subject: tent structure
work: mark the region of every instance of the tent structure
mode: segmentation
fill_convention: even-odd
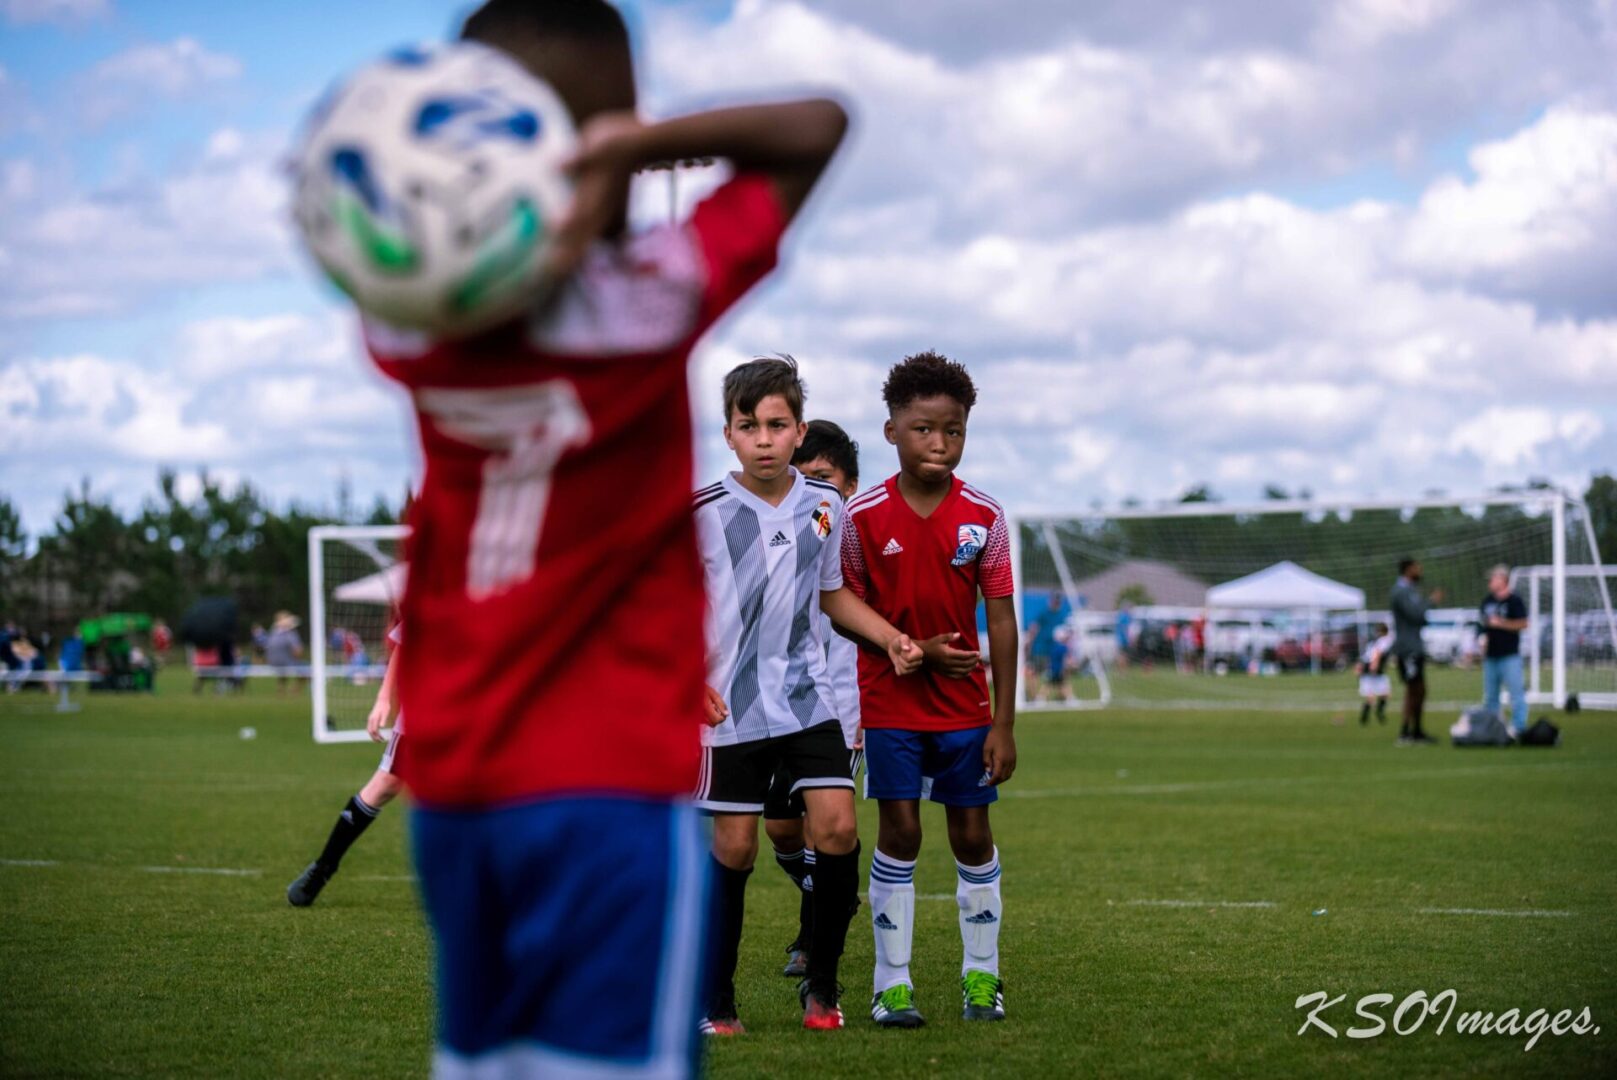
[[[1365,597],[1363,590],[1340,583],[1313,572],[1291,561],[1286,560],[1244,577],[1210,587],[1206,594],[1207,607],[1227,608],[1275,609],[1293,611],[1356,611],[1364,609]]]
[[[407,563],[396,563],[382,570],[339,586],[334,590],[333,598],[338,601],[389,606],[396,605],[402,596],[406,581]]]
[[[1311,667],[1317,673],[1319,669],[1323,632],[1322,617],[1325,612],[1342,611],[1364,612],[1365,598],[1363,590],[1333,580],[1313,572],[1289,560],[1284,560],[1252,574],[1210,587],[1207,591],[1206,602],[1209,609],[1277,610],[1301,614],[1309,620],[1313,645]],[[1361,626],[1360,640],[1365,636]]]

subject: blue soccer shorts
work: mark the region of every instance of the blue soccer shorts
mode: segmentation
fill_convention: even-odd
[[[988,783],[988,773],[983,761],[983,747],[991,727],[986,725],[968,729],[938,732],[879,728],[865,730],[866,798],[900,800],[927,798],[947,806],[982,806],[998,800],[997,788]]]
[[[442,1080],[477,1077],[611,1077],[680,1080],[697,1075],[707,907],[707,850],[697,812],[686,804],[624,797],[569,797],[476,811],[417,808],[413,815],[413,845],[422,898],[436,940],[437,1038],[433,1074]]]

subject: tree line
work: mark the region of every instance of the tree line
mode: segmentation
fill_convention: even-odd
[[[199,471],[194,495],[185,496],[176,471],[160,471],[157,490],[129,515],[90,489],[88,481],[66,494],[49,528],[30,538],[12,501],[0,492],[0,618],[58,638],[80,619],[113,611],[144,612],[174,624],[197,598],[211,594],[236,597],[244,624],[265,623],[280,609],[308,616],[307,531],[322,524],[394,524],[403,510],[381,499],[361,510],[340,490],[335,508],[279,507],[247,482],[230,488]],[[1526,526],[1516,508],[1492,508],[1479,519],[1457,510],[1424,510],[1410,518],[1390,511],[1316,520],[1281,515],[1203,520],[1194,529],[1171,519],[1109,519],[1064,529],[1061,541],[1073,572],[1081,577],[1121,558],[1153,558],[1183,566],[1210,583],[1253,571],[1279,558],[1290,558],[1379,596],[1393,571],[1384,563],[1402,553],[1426,559],[1429,583],[1445,585],[1458,598],[1476,591],[1479,567],[1502,549],[1484,538]],[[1583,493],[1604,562],[1617,564],[1617,478],[1602,472]],[[1548,561],[1548,553],[1527,550],[1548,542],[1541,527],[1530,544],[1512,545],[1517,562]],[[1218,502],[1218,495],[1201,485],[1181,496],[1183,502]],[[1033,557],[1045,538],[1028,533],[1023,545]],[[1271,485],[1268,497],[1284,499],[1289,493]]]
[[[107,498],[92,491],[87,480],[66,494],[48,529],[30,538],[13,501],[0,492],[0,618],[36,633],[45,631],[58,640],[82,619],[115,611],[144,612],[173,624],[201,596],[228,595],[237,599],[244,625],[267,623],[276,611],[287,610],[308,618],[307,532],[312,526],[328,524],[394,524],[400,510],[379,498],[368,509],[356,509],[343,489],[334,508],[312,508],[295,502],[280,508],[248,482],[227,488],[205,472],[198,472],[194,495],[182,494],[181,476],[166,468],[159,473],[157,490],[133,513],[122,512]]]

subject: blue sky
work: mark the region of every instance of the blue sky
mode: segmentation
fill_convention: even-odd
[[[968,363],[984,388],[964,471],[1013,506],[1047,508],[1170,496],[1199,482],[1240,498],[1270,483],[1334,494],[1464,493],[1540,475],[1577,487],[1617,458],[1617,113],[1617,14],[1609,0],[1327,0],[1277,11],[1264,3],[1090,5],[1024,0],[1013,19],[983,0],[938,0],[924,9],[847,0],[639,3],[628,6],[648,112],[809,89],[840,92],[856,107],[856,132],[771,285],[700,351],[694,369],[704,478],[725,467],[712,391],[724,369],[751,353],[791,351],[805,363],[813,413],[841,420],[863,441],[868,476],[887,471],[876,392],[886,367],[910,350],[939,347]],[[255,5],[119,0],[0,0],[0,485],[38,532],[78,477],[133,507],[165,464],[252,482],[278,499],[330,504],[339,484],[395,498],[416,468],[403,402],[365,368],[347,316],[307,270],[287,230],[278,164],[307,105],[340,72],[397,43],[443,36],[468,6],[413,0]]]

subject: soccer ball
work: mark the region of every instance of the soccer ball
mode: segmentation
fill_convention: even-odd
[[[294,159],[294,217],[305,244],[330,279],[368,315],[389,325],[445,337],[463,336],[515,317],[539,302],[548,284],[543,269],[549,233],[571,202],[571,186],[561,167],[577,142],[569,111],[554,91],[505,54],[479,44],[458,43],[439,47],[402,49],[344,79],[313,111]]]

